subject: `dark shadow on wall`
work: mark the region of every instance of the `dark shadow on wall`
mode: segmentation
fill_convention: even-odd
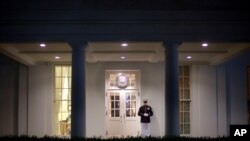
[[[248,84],[248,89],[247,87],[248,91],[248,123],[250,126],[250,66],[248,66],[247,70]]]
[[[23,80],[24,81],[20,81],[19,77],[23,75],[23,74],[27,74],[28,70],[28,68],[27,67],[12,59],[4,55],[0,54],[0,116],[0,136],[3,135],[18,135],[18,106],[19,102],[18,101],[19,93],[20,93],[19,89],[21,83],[25,82],[26,84],[27,80],[27,77],[21,80]],[[21,67],[23,71],[20,71]]]

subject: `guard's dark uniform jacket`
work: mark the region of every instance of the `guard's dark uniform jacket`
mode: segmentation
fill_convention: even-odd
[[[152,108],[151,107],[147,105],[144,105],[140,107],[138,112],[138,116],[141,116],[141,123],[150,123],[150,118],[153,114]],[[144,116],[144,113],[147,113],[148,115],[149,116]]]

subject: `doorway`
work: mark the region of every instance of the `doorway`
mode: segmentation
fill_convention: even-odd
[[[140,103],[139,90],[139,71],[106,71],[106,90],[105,101],[106,123],[106,137],[121,137],[134,136],[138,136],[140,132],[139,127],[140,123],[139,122],[139,118],[137,114]]]

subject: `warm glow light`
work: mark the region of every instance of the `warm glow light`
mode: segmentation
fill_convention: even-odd
[[[202,45],[203,47],[207,47],[209,45],[207,43],[203,43]]]
[[[45,43],[41,43],[40,46],[42,48],[46,47],[46,44]]]
[[[53,58],[57,59],[60,59],[60,56],[56,56]]]
[[[189,59],[192,59],[192,56],[188,56],[185,58]]]
[[[121,56],[121,59],[125,59],[126,57],[125,56]]]
[[[121,46],[125,47],[129,45],[127,43],[123,43],[122,42]]]

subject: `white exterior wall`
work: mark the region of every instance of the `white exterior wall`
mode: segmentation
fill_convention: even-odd
[[[19,83],[18,92],[19,90],[18,99],[18,135],[27,135],[28,133],[28,108],[27,110],[28,104],[28,72],[28,68],[21,66],[19,69]]]
[[[192,65],[192,79],[191,87],[192,85],[191,92],[192,96],[191,97],[192,100],[191,105],[191,110],[192,115],[191,119],[192,135],[195,136],[216,136],[217,134],[217,108],[216,87],[216,73],[215,68],[213,68],[209,66],[198,65],[194,65],[193,67]]]
[[[222,67],[217,69],[215,66],[205,65],[193,65],[191,68],[191,91],[192,97],[191,95],[192,100],[191,105],[191,132],[192,136],[209,136],[213,137],[220,136],[227,136],[227,125],[226,102],[225,79],[225,71]]]
[[[216,76],[217,80],[217,110],[218,108],[217,115],[218,113],[217,122],[217,135],[220,136],[229,136],[228,118],[227,105],[227,101],[226,84],[226,71],[224,66],[218,66],[217,68],[217,72]]]
[[[53,65],[45,63],[29,67],[29,77],[28,98],[28,135],[44,136],[45,135],[52,135],[53,106]]]

